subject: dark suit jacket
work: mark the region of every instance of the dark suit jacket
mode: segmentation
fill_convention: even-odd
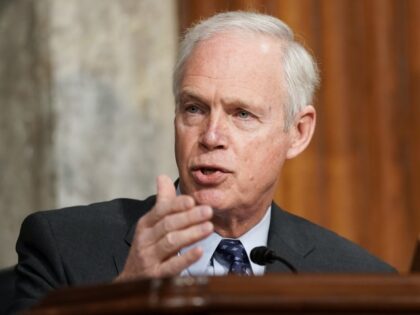
[[[17,269],[18,278],[14,310],[25,308],[31,306],[49,291],[64,286],[109,282],[121,272],[130,248],[137,220],[155,204],[155,197],[153,196],[143,201],[128,199],[117,199],[112,201],[37,213],[28,216],[23,223],[16,247],[19,257]],[[286,212],[273,204],[268,241],[268,247],[287,260],[300,272],[394,272],[393,268],[371,255],[367,251],[331,232],[306,220]],[[287,266],[279,262],[268,266],[265,272],[291,272]]]

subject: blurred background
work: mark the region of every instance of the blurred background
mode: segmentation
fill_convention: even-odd
[[[189,0],[0,0],[0,268],[17,263],[14,247],[23,217],[34,211],[94,202],[120,197],[143,198],[155,191],[155,177],[162,172],[177,178],[173,149],[173,121],[174,107],[171,90],[171,74],[175,58],[178,39],[184,30],[199,19],[227,10],[253,10],[271,14],[282,19],[294,29],[296,35],[315,56],[321,69],[322,85],[317,94],[318,123],[314,140],[305,153],[285,165],[275,200],[286,209],[331,229],[363,246],[404,272],[409,269],[416,239],[420,230],[420,0],[299,0],[211,1]]]

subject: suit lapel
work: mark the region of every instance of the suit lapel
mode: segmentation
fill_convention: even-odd
[[[303,266],[305,257],[316,248],[313,243],[307,236],[303,228],[298,224],[301,219],[280,209],[277,205],[273,203],[271,211],[271,219],[268,238],[268,248],[274,251],[279,256],[287,261],[299,271],[301,266]],[[267,273],[276,272],[291,272],[290,268],[282,262],[274,262],[273,264],[267,265],[266,270]]]
[[[130,246],[126,244],[123,244],[119,250],[113,255],[115,265],[117,272],[117,274],[120,274],[122,271],[124,267],[129,251]]]
[[[118,274],[121,273],[124,267],[133,239],[138,220],[153,207],[156,201],[156,197],[152,196],[147,199],[142,203],[140,205],[136,205],[136,208],[130,207],[126,207],[128,208],[123,210],[128,213],[135,213],[135,215],[127,217],[128,224],[129,228],[121,245],[117,249],[113,256],[114,261],[116,269]]]

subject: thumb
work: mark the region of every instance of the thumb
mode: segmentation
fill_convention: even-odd
[[[159,176],[158,176],[156,181],[157,185],[157,203],[169,201],[176,197],[176,192],[175,187],[171,179],[166,175],[161,175]]]

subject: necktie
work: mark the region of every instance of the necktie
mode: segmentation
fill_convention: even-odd
[[[245,275],[252,275],[252,269],[246,252],[242,244],[239,240],[227,239],[222,239],[216,249],[214,254],[214,258],[222,264],[226,265],[229,269],[228,274]]]

